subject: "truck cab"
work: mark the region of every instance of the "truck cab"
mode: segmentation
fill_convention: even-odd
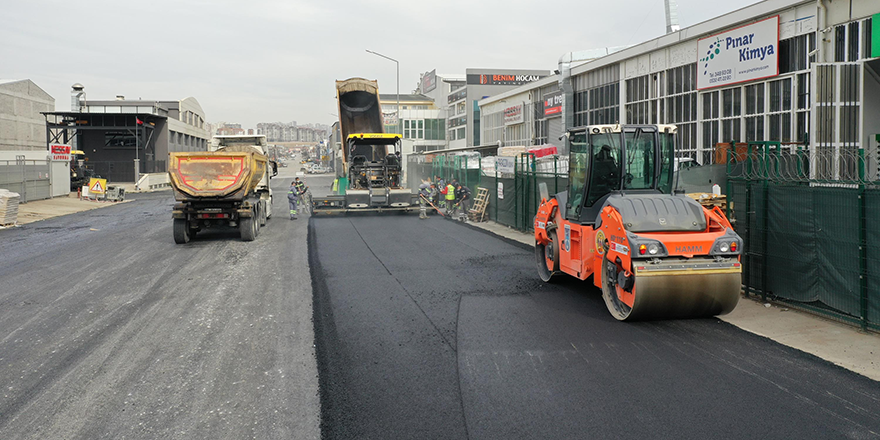
[[[350,189],[359,190],[373,188],[399,188],[401,171],[400,154],[401,136],[397,134],[375,133],[356,133],[348,136],[348,154],[349,160],[348,173]],[[388,151],[390,146],[394,151]]]

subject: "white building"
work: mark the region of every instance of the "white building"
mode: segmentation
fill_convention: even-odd
[[[500,140],[507,145],[539,145],[555,139],[562,128],[601,123],[675,123],[679,129],[678,154],[705,164],[713,162],[715,144],[732,141],[777,141],[808,146],[813,151],[865,150],[873,162],[877,158],[876,134],[880,133],[880,31],[880,3],[868,1],[837,2],[821,1],[767,0],[573,67],[570,54],[560,61],[559,74],[480,101],[482,144]],[[559,118],[544,114],[544,98],[559,95],[562,102]],[[525,118],[504,118],[504,112],[522,101]],[[839,177],[841,169],[827,170]]]

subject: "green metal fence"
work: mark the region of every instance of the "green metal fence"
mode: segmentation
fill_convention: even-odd
[[[880,186],[866,179],[864,154],[860,151],[809,151],[796,147],[786,147],[776,143],[753,143],[746,152],[729,153],[728,210],[736,231],[744,238],[743,281],[746,292],[775,300],[874,330],[880,329],[880,225],[873,219],[880,219]]]
[[[533,222],[540,199],[537,186],[541,183],[547,183],[551,195],[567,189],[567,158],[551,157],[540,159],[529,153],[525,153],[515,158],[513,170],[482,171],[482,159],[467,156],[435,157],[429,162],[423,158],[410,159],[408,163],[407,179],[409,187],[417,187],[422,179],[432,180],[436,175],[448,180],[453,178],[471,188],[475,195],[479,188],[486,188],[489,194],[488,217],[492,221],[524,231],[530,231],[533,227]]]

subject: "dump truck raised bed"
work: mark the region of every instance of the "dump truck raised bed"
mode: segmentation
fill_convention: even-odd
[[[336,82],[337,96],[342,144],[342,168],[337,170],[337,176],[344,190],[341,194],[313,197],[314,213],[363,211],[412,210],[416,195],[402,187],[400,149],[401,135],[384,133],[384,119],[380,107],[377,82],[360,78],[353,78]]]
[[[740,256],[743,242],[720,209],[704,207],[691,198],[673,191],[674,126],[630,125],[597,125],[572,129],[567,134],[570,144],[568,190],[550,197],[545,184],[540,185],[541,201],[534,223],[536,265],[541,279],[547,283],[563,273],[585,280],[592,276],[594,285],[601,288],[607,308],[617,320],[629,320],[706,317],[728,313],[734,309],[740,296],[742,271]]]
[[[211,140],[211,152],[173,152],[169,154],[169,177],[177,202],[173,209],[173,236],[176,243],[185,244],[201,230],[214,227],[237,227],[243,241],[253,241],[272,214],[271,210],[272,194],[269,181],[278,172],[275,163],[270,161],[266,155],[266,145],[265,136],[217,136]]]

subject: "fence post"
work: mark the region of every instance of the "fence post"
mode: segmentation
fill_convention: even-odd
[[[868,295],[867,240],[866,201],[865,185],[861,182],[858,187],[859,219],[859,274],[861,329],[867,332],[868,318]]]
[[[751,253],[751,216],[753,208],[751,201],[752,184],[747,179],[745,182],[746,198],[745,206],[746,210],[745,222],[746,234],[743,254],[746,260],[743,266],[743,276],[744,290],[747,297],[750,295],[750,267],[752,262]]]
[[[762,299],[766,301],[768,291],[767,286],[768,264],[767,265],[768,247],[768,216],[769,194],[769,180],[764,179],[762,185],[763,194],[762,201],[762,246],[763,258],[762,256],[761,289]]]
[[[500,224],[498,217],[498,203],[499,205],[498,199],[498,173],[497,162],[496,160],[495,175],[495,201],[494,205],[495,211],[495,221]]]
[[[518,186],[520,180],[518,171],[519,165],[519,160],[515,160],[514,173],[514,227],[519,228],[519,190]]]
[[[22,190],[20,196],[20,201],[23,203],[27,203],[27,184],[26,163],[24,155],[16,155],[16,164],[20,165],[21,175],[21,180],[22,184],[21,186]]]

